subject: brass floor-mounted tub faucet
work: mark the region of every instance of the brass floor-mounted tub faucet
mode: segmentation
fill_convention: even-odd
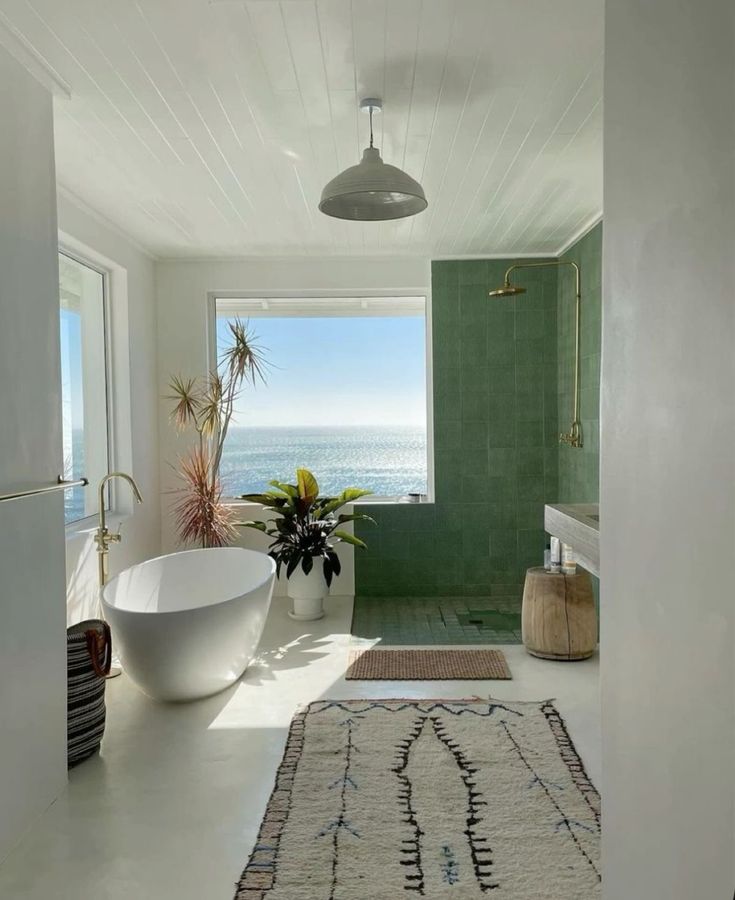
[[[120,531],[114,533],[109,531],[106,521],[104,490],[109,481],[116,478],[122,478],[130,484],[136,503],[142,503],[143,499],[135,480],[129,475],[123,472],[113,472],[106,475],[101,479],[98,490],[99,498],[99,523],[94,539],[97,546],[99,587],[101,591],[108,579],[108,555],[111,544],[120,543],[121,539]]]

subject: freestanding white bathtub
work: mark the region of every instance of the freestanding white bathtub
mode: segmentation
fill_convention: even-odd
[[[260,640],[272,597],[275,575],[275,562],[265,554],[240,548],[218,548],[185,551],[159,557],[129,568],[110,581],[103,590],[102,605],[125,671],[136,685],[151,698],[166,701],[185,701],[209,696],[233,684],[243,673],[253,657]]]

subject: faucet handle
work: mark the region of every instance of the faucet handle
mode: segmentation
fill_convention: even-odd
[[[97,529],[94,535],[94,540],[100,552],[106,552],[110,544],[115,543],[120,543],[121,539],[121,535],[119,529],[117,533],[110,532],[105,526],[103,529]]]
[[[574,448],[578,448],[582,447],[581,425],[576,419],[572,424],[570,431],[559,434],[559,442]]]

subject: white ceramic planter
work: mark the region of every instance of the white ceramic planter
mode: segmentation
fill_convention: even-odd
[[[320,557],[315,562],[309,574],[305,574],[300,564],[288,580],[288,595],[292,600],[293,609],[288,614],[293,618],[299,620],[315,620],[324,617],[323,601],[328,593],[328,588],[324,574],[322,561]]]

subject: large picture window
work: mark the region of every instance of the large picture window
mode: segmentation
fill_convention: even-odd
[[[105,274],[62,252],[59,255],[62,413],[64,467],[64,477],[75,480],[85,475],[94,486],[108,470],[108,398],[105,305]],[[96,491],[79,487],[65,492],[65,520],[67,524],[96,513]]]
[[[231,496],[263,490],[271,478],[292,482],[297,466],[311,468],[325,493],[332,493],[351,485],[371,489],[377,497],[394,498],[428,492],[426,303],[424,297],[384,297],[376,298],[298,298],[216,299],[215,309],[218,356],[227,347],[227,321],[237,317],[247,320],[269,362],[267,384],[243,392],[226,442],[220,470],[225,494]]]

